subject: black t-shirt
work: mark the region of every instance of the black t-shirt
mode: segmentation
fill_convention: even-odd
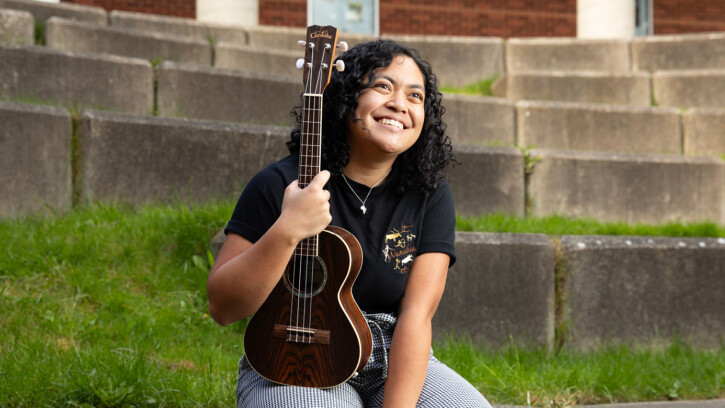
[[[332,217],[331,224],[345,229],[353,234],[359,241],[363,251],[363,263],[361,271],[353,287],[353,296],[362,310],[370,313],[396,312],[407,281],[408,272],[414,258],[422,253],[439,252],[450,255],[450,266],[455,262],[455,209],[449,186],[442,180],[435,191],[429,195],[417,190],[408,192],[401,196],[395,192],[392,183],[386,182],[374,188],[365,202],[366,214],[362,214],[360,200],[351,192],[351,186],[363,201],[371,188],[348,179],[349,187],[340,175],[333,175],[325,187],[331,193],[330,210]],[[251,242],[256,242],[279,217],[285,188],[298,177],[298,156],[292,155],[266,167],[252,179],[242,193],[225,231],[237,233]]]

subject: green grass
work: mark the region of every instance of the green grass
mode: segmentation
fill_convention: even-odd
[[[725,227],[710,222],[694,223],[682,223],[672,222],[658,225],[642,224],[628,224],[621,222],[614,222],[604,223],[591,219],[573,219],[561,216],[553,216],[534,218],[523,218],[501,214],[495,214],[476,217],[465,217],[457,216],[457,230],[464,231],[477,231],[511,233],[539,233],[551,235],[622,235],[645,236],[692,237],[725,237]]]
[[[492,84],[500,77],[497,75],[492,77],[482,80],[478,82],[460,87],[454,87],[442,86],[440,89],[441,92],[446,93],[454,93],[474,95],[492,96],[493,94],[491,88]]]
[[[233,406],[237,362],[242,353],[243,321],[225,328],[217,325],[208,317],[205,284],[211,262],[207,247],[210,238],[224,225],[234,206],[231,202],[191,206],[180,204],[136,207],[114,204],[101,204],[76,207],[69,213],[0,221],[0,365],[0,406],[121,407],[135,406],[224,407]],[[615,348],[580,354],[563,349],[555,355],[542,350],[511,347],[491,353],[464,341],[449,340],[435,346],[438,357],[461,372],[494,402],[526,404],[527,392],[532,404],[539,405],[680,398],[708,398],[725,396],[725,347],[713,352],[700,351],[677,342],[664,351]],[[540,221],[491,216],[482,224],[459,218],[459,226],[514,232],[540,232],[535,223],[573,225],[557,219]],[[555,233],[575,233],[564,229]]]
[[[597,352],[580,352],[564,349],[554,355],[543,349],[523,349],[513,346],[495,353],[483,350],[472,345],[470,341],[449,339],[436,348],[437,357],[470,381],[490,399],[498,404],[510,404],[561,407],[586,404],[684,399],[708,399],[725,397],[725,346],[716,351],[697,350],[675,339],[669,346],[659,349],[618,346],[606,347]]]

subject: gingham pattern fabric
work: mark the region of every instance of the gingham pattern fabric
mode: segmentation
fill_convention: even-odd
[[[397,318],[390,314],[365,314],[373,336],[373,351],[368,363],[358,376],[336,387],[325,389],[320,389],[286,386],[273,383],[258,375],[249,365],[243,356],[240,362],[237,390],[237,408],[370,408],[382,406],[384,384],[387,377],[388,355]],[[422,408],[491,408],[490,404],[474,387],[458,374],[436,359],[431,351],[427,374],[417,407]]]

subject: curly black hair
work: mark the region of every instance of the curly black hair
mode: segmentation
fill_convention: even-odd
[[[334,174],[339,174],[349,161],[349,146],[347,142],[347,118],[353,115],[357,107],[358,96],[363,89],[372,85],[376,69],[388,66],[396,56],[403,55],[413,59],[422,73],[425,81],[425,93],[424,106],[425,118],[420,137],[410,148],[399,156],[394,163],[391,180],[400,194],[415,188],[428,193],[433,191],[440,180],[445,178],[445,169],[452,162],[456,162],[449,137],[445,135],[446,126],[442,119],[445,109],[441,103],[442,95],[438,90],[437,79],[428,63],[422,59],[417,51],[390,40],[376,40],[357,45],[338,58],[344,60],[345,68],[344,72],[333,71],[330,82],[324,93],[322,135],[322,167]],[[289,151],[294,154],[299,152],[302,116],[302,109],[298,106],[291,113],[297,117],[297,127],[292,131],[291,139],[287,144]],[[369,82],[363,84],[366,75]]]

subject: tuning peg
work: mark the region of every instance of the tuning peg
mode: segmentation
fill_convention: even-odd
[[[348,45],[346,42],[342,41],[340,41],[337,46],[342,52],[346,52],[348,49]]]
[[[300,48],[305,48],[306,44],[307,43],[303,40],[299,40],[298,43],[297,43]]]
[[[304,60],[305,59],[301,58],[296,61],[296,68],[299,69],[303,68],[304,64]]]
[[[343,72],[345,69],[345,65],[343,60],[339,60],[339,58],[335,63],[334,65],[337,71],[339,72]]]

